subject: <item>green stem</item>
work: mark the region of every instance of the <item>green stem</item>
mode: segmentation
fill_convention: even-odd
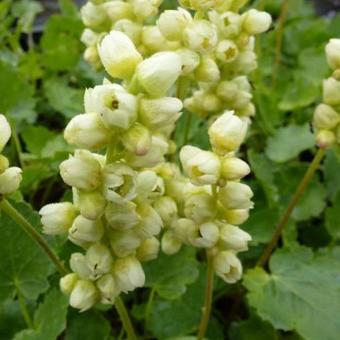
[[[21,226],[24,231],[36,242],[37,242],[46,254],[51,260],[54,264],[61,275],[67,274],[67,271],[62,263],[46,241],[25,218],[25,217],[21,215],[19,211],[14,207],[5,199],[0,200],[0,210],[3,210],[3,212],[13,219],[17,224]]]
[[[115,300],[115,306],[121,320],[123,324],[123,326],[127,334],[127,336],[128,340],[136,340],[138,339],[135,332],[127,311],[125,306],[121,298],[118,296]]]
[[[211,310],[212,305],[213,289],[214,278],[213,259],[212,255],[207,252],[207,279],[206,284],[204,304],[202,310],[202,317],[199,326],[197,340],[203,340],[208,326]]]
[[[145,319],[147,323],[148,320],[151,312],[152,304],[154,299],[155,293],[155,289],[152,288],[150,292],[150,293],[146,307],[145,314]]]
[[[34,329],[34,325],[27,308],[25,300],[20,291],[17,286],[16,288],[17,296],[19,305],[24,319],[28,328]]]
[[[189,134],[191,126],[192,117],[192,113],[191,112],[187,112],[187,115],[185,124],[185,128],[183,138],[182,146],[186,145],[189,139]]]
[[[324,158],[325,150],[320,148],[315,155],[304,176],[300,182],[294,194],[276,228],[271,240],[265,249],[257,262],[256,266],[264,267],[267,263],[270,257],[272,252],[277,245],[284,227],[288,222],[292,212],[294,208],[299,201],[308,185],[313,177],[314,174],[318,168],[322,159]]]
[[[12,138],[13,142],[17,155],[19,164],[22,169],[24,169],[24,165],[25,166],[21,156],[22,152],[22,149],[20,141],[15,127],[14,124],[11,124]]]

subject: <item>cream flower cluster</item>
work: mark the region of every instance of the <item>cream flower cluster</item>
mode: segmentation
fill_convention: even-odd
[[[11,129],[9,123],[4,115],[0,114],[0,197],[3,196],[8,195],[17,191],[20,185],[22,178],[22,170],[17,167],[9,167],[9,160],[3,155],[1,153],[9,140],[11,136]]]
[[[248,218],[250,209],[254,206],[251,200],[253,194],[251,189],[239,181],[249,173],[250,169],[246,162],[237,157],[235,153],[243,141],[246,135],[248,123],[246,119],[237,117],[233,111],[226,111],[217,118],[209,128],[209,136],[213,151],[206,151],[190,145],[184,146],[180,152],[180,158],[184,171],[189,178],[184,178],[177,170],[165,179],[166,187],[165,196],[157,200],[155,208],[163,219],[164,224],[167,229],[163,235],[161,243],[163,251],[168,254],[175,254],[184,244],[207,249],[213,258],[213,263],[216,274],[229,283],[233,283],[240,279],[242,272],[242,265],[236,255],[239,252],[247,250],[247,244],[251,239],[250,235],[238,227]]]
[[[66,127],[64,135],[68,143],[77,147],[74,154],[60,164],[60,173],[63,181],[73,189],[73,203],[65,202],[45,205],[40,211],[43,230],[46,234],[67,234],[70,241],[81,247],[83,251],[72,254],[70,261],[71,273],[62,278],[60,284],[62,290],[70,296],[70,305],[83,311],[91,307],[98,302],[113,304],[116,296],[122,292],[128,292],[144,285],[145,276],[140,262],[151,260],[158,256],[159,244],[157,237],[163,226],[163,220],[152,205],[164,194],[164,181],[154,168],[165,161],[164,155],[172,150],[169,139],[182,108],[182,102],[177,98],[167,96],[170,89],[175,83],[181,72],[181,64],[179,56],[173,52],[159,52],[144,60],[128,36],[119,31],[112,31],[102,39],[99,51],[100,59],[109,74],[113,77],[122,80],[122,84],[112,83],[107,80],[102,84],[86,90],[84,97],[85,113],[75,116]]]
[[[316,133],[317,143],[320,147],[325,148],[330,146],[336,143],[340,143],[340,68],[340,39],[331,39],[326,46],[326,55],[328,63],[333,72],[332,76],[323,81],[323,104],[318,105],[314,113],[313,122],[313,126]]]

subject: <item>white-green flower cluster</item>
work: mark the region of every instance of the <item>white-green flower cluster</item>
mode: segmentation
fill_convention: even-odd
[[[22,170],[17,167],[9,167],[9,160],[5,156],[1,154],[4,148],[9,140],[11,136],[11,129],[9,123],[4,115],[0,114],[0,196],[8,195],[17,191],[20,185],[22,178]]]
[[[326,55],[328,63],[333,72],[331,76],[323,81],[323,104],[318,105],[314,113],[313,126],[316,133],[317,144],[322,148],[326,148],[331,146],[336,143],[340,143],[340,68],[340,39],[331,39],[326,46]]]

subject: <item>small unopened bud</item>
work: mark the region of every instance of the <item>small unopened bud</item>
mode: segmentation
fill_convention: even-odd
[[[215,151],[221,154],[225,154],[238,149],[241,144],[246,136],[248,124],[246,120],[243,120],[236,116],[233,111],[225,111],[225,113],[215,120],[215,121],[210,127],[208,133],[209,133],[210,141]]]
[[[326,54],[327,60],[329,65],[333,70],[340,69],[340,39],[330,39],[330,40],[326,46]]]
[[[156,211],[161,218],[165,225],[170,225],[172,222],[177,216],[178,211],[177,206],[175,200],[168,196],[163,196],[158,199],[154,202],[153,206]]]
[[[76,150],[74,156],[70,156],[68,160],[63,161],[60,165],[60,174],[64,182],[69,185],[78,189],[91,191],[96,189],[101,183],[102,173],[102,169],[100,164],[96,158],[89,151],[85,150]]]
[[[186,218],[181,218],[179,219],[174,221],[172,225],[171,224],[171,229],[176,237],[178,239],[182,242],[186,244],[190,244],[190,240],[192,239],[192,235],[196,235],[197,233],[197,226],[193,220]]]
[[[73,222],[76,217],[76,209],[71,203],[67,202],[62,203],[48,204],[42,208],[39,212],[41,216],[41,222],[43,226],[43,232],[46,234],[55,235],[60,234],[67,233]]]
[[[120,292],[115,281],[114,277],[110,274],[106,274],[101,277],[96,281],[96,285],[100,293],[101,299],[101,303],[108,304],[113,304],[115,299],[119,294]]]
[[[16,167],[10,167],[5,170],[1,175],[0,173],[0,194],[5,195],[7,195],[13,193],[18,190],[22,179],[22,171],[20,168]]]
[[[139,81],[142,86],[151,96],[156,97],[160,97],[166,95],[167,91],[172,87],[181,73],[181,60],[179,56],[174,52],[160,52],[155,54],[151,57],[145,60],[138,65],[137,70],[137,76]]]
[[[241,229],[235,226],[228,224],[223,224],[220,228],[220,240],[224,247],[236,251],[234,252],[239,252],[248,250],[248,243],[251,239],[251,236],[247,233]]]
[[[84,31],[83,31],[80,39],[82,43],[86,45],[88,47],[96,45],[99,39],[100,35],[94,31],[88,28],[85,28]]]
[[[80,191],[78,193],[78,198],[77,207],[80,211],[81,215],[88,219],[92,220],[96,220],[100,218],[104,213],[106,205],[106,201],[101,192],[97,191],[90,192]]]
[[[107,221],[110,226],[114,229],[122,230],[129,229],[135,226],[139,221],[139,217],[136,211],[136,204],[130,201],[118,203],[113,202],[109,203],[106,208],[105,215]]]
[[[323,99],[324,103],[333,106],[340,105],[340,81],[337,80],[332,77],[323,81]]]
[[[250,168],[248,164],[244,161],[239,158],[233,157],[223,157],[221,161],[222,166],[221,171],[222,177],[226,179],[227,180],[238,180],[244,177],[250,173]]]
[[[127,2],[121,1],[107,1],[109,2],[104,2],[102,6],[105,10],[108,17],[111,21],[111,22],[115,22],[121,19],[133,19],[133,12],[131,4]]]
[[[233,61],[237,58],[238,54],[238,49],[236,44],[231,40],[223,40],[218,43],[215,53],[215,54],[217,58],[218,59],[224,63],[229,63]]]
[[[153,209],[151,205],[147,204],[140,204],[137,208],[138,215],[140,216],[140,221],[135,229],[138,235],[143,239],[152,237],[159,234],[163,226],[163,223],[161,218],[158,214],[155,209]]]
[[[71,270],[77,274],[81,279],[91,279],[95,278],[95,277],[86,263],[86,259],[84,255],[80,253],[72,253],[71,257],[70,258],[70,266]]]
[[[229,223],[235,225],[240,225],[242,224],[248,219],[249,215],[249,209],[226,209],[224,213],[225,217],[228,222]]]
[[[319,147],[325,149],[331,147],[336,141],[336,137],[334,133],[334,132],[327,130],[319,130],[317,133],[316,138],[316,142]]]
[[[70,305],[75,308],[80,309],[81,312],[85,311],[91,308],[98,300],[99,296],[98,291],[94,284],[90,281],[86,280],[79,280],[75,285],[75,286],[70,296]]]
[[[0,115],[0,152],[2,151],[9,140],[11,136],[11,128],[5,116],[1,114]]]
[[[145,280],[145,275],[141,265],[139,261],[133,256],[129,256],[121,259],[117,259],[114,264],[113,270],[114,276],[118,285],[119,289],[124,292],[133,291],[135,288],[144,286]]]
[[[125,133],[122,136],[122,142],[126,149],[132,153],[138,156],[142,156],[147,154],[150,149],[151,145],[151,134],[148,128],[139,123],[136,123]]]
[[[180,56],[182,65],[182,70],[181,75],[184,76],[191,74],[198,66],[200,63],[200,59],[199,54],[187,48],[181,48],[176,50],[176,53]]]
[[[133,21],[133,20],[126,19],[123,19],[116,21],[113,27],[114,31],[119,31],[123,33],[129,37],[136,47],[140,44],[142,31],[142,25]]]
[[[137,234],[133,228],[128,230],[110,230],[109,235],[110,245],[116,256],[121,257],[125,257],[134,254],[136,249],[141,245],[142,240]]]
[[[182,242],[176,237],[172,230],[167,230],[163,235],[161,241],[161,248],[164,253],[168,255],[172,255],[176,253],[180,250],[182,246]]]
[[[208,151],[204,151],[196,147],[191,146],[187,145],[182,148],[180,152],[180,159],[184,170],[188,175],[193,184],[199,185],[212,184],[216,184],[220,176],[220,167],[221,167],[219,159],[214,153]]]
[[[99,242],[103,235],[104,231],[103,225],[101,220],[92,221],[87,219],[80,215],[74,220],[72,227],[69,230],[69,239],[74,243],[81,246],[85,246],[91,243]]]
[[[100,275],[108,273],[110,271],[113,261],[111,253],[109,249],[105,246],[101,244],[95,244],[88,248],[88,249],[85,257],[87,266],[88,266],[94,275],[96,277],[101,276]]]
[[[100,116],[96,113],[88,113],[86,114],[81,114],[74,117],[68,124],[64,132],[64,136],[67,142],[78,147],[86,149],[93,150],[99,149],[107,145],[110,135],[109,130],[105,126]]]
[[[236,182],[227,182],[226,186],[220,189],[218,193],[218,197],[220,201],[226,209],[248,209],[253,208],[254,203],[250,200],[253,196],[253,193],[249,186],[242,183]]]
[[[60,288],[63,293],[68,295],[71,294],[72,290],[74,289],[75,285],[79,279],[78,275],[75,273],[71,273],[66,275],[61,278],[59,284]]]
[[[271,17],[268,13],[259,11],[254,9],[250,10],[244,14],[244,19],[243,26],[247,33],[251,35],[258,34],[262,33],[268,30],[270,26],[272,21]]]
[[[102,62],[106,70],[112,77],[122,79],[129,79],[133,74],[138,63],[142,62],[142,57],[128,36],[121,32],[117,31],[112,31],[107,35],[103,39],[99,44],[99,55]]]
[[[4,156],[0,154],[0,174],[2,174],[7,168],[8,170],[9,164],[9,160]]]
[[[215,256],[213,262],[214,268],[217,275],[222,278],[225,282],[230,283],[235,283],[241,278],[242,274],[242,265],[240,261],[233,252],[229,251],[222,251]]]
[[[161,1],[157,0],[156,1],[148,0],[133,0],[132,3],[135,16],[141,21],[143,21],[157,14],[159,5],[160,5]]]
[[[147,239],[143,241],[139,247],[137,248],[136,255],[137,259],[142,262],[156,259],[158,255],[160,246],[160,243],[156,237],[152,237]]]
[[[81,9],[80,11],[82,20],[85,25],[85,26],[89,27],[94,28],[94,29],[99,28],[106,22],[107,18],[106,12],[102,5],[95,5],[91,2],[87,2]]]
[[[319,105],[318,105],[314,113],[313,122],[313,126],[317,129],[328,129],[330,130],[336,127],[336,126],[340,121],[340,114],[334,110],[331,106],[325,104],[321,104]]]
[[[214,246],[217,242],[219,238],[219,229],[215,222],[207,222],[198,226],[194,233],[189,236],[190,240],[189,240],[192,245],[196,247],[205,248],[210,248]]]
[[[141,43],[146,51],[147,54],[152,54],[158,52],[167,50],[171,50],[171,44],[177,44],[175,43],[171,43],[165,39],[165,38],[162,34],[157,26],[147,25],[149,26],[144,26],[142,31],[141,38]]]
[[[215,82],[219,81],[220,77],[220,71],[218,66],[215,61],[215,60],[210,57],[204,55],[201,59],[200,63],[196,69],[195,70],[195,77],[197,81],[202,82]]]

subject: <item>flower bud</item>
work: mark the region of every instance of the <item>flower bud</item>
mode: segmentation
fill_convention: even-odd
[[[80,39],[82,43],[88,47],[95,46],[97,43],[101,35],[92,30],[88,28],[85,28],[84,31],[83,31]]]
[[[228,209],[224,211],[224,215],[228,223],[235,225],[240,225],[242,224],[248,219],[249,215],[249,209]]]
[[[314,112],[313,123],[314,128],[319,129],[328,129],[330,130],[336,127],[336,126],[340,121],[340,116],[331,106],[324,104],[319,104]]]
[[[79,280],[75,285],[75,286],[70,296],[70,305],[75,308],[80,309],[81,313],[82,312],[91,308],[97,301],[99,296],[98,291],[95,286],[91,281],[85,280]]]
[[[249,186],[242,183],[236,182],[228,182],[224,187],[220,189],[218,193],[218,197],[223,206],[227,209],[249,209],[253,208],[254,203],[250,200],[253,196],[253,193]]]
[[[109,249],[105,246],[101,244],[94,244],[87,250],[85,258],[86,259],[86,263],[88,267],[94,275],[96,277],[107,273],[110,271],[113,261],[111,253]]]
[[[333,106],[340,105],[340,81],[337,80],[331,77],[323,81],[323,99],[324,103]]]
[[[79,279],[78,275],[75,273],[69,273],[71,274],[67,274],[60,279],[59,285],[62,292],[63,293],[67,295],[71,294],[71,293],[74,288],[76,284]]]
[[[90,89],[86,89],[84,97],[85,111],[88,113],[94,112],[99,113],[106,124],[111,127],[116,127],[124,129],[128,129],[137,119],[137,98],[125,91],[124,88],[116,84],[108,84],[106,85],[100,85]]]
[[[138,65],[137,70],[137,77],[140,83],[147,93],[154,97],[160,97],[165,96],[167,92],[174,84],[181,73],[181,62],[180,58],[176,53],[172,52],[160,52],[155,54]]]
[[[183,30],[183,39],[187,47],[195,51],[202,52],[209,52],[217,45],[218,39],[217,33],[215,28],[209,21],[205,20],[195,20]]]
[[[225,113],[215,120],[208,130],[210,141],[215,151],[221,154],[224,154],[229,152],[234,151],[239,148],[245,137],[247,132],[248,125],[246,121],[241,119],[235,115],[233,111],[225,111]]]
[[[140,216],[140,220],[139,224],[135,228],[137,234],[143,239],[152,237],[159,234],[163,226],[163,223],[161,218],[157,213],[152,207],[151,205],[147,204],[140,204],[137,208],[138,215]]]
[[[179,56],[181,58],[182,70],[181,75],[184,76],[190,75],[197,68],[200,63],[200,59],[199,54],[187,48],[181,48],[176,50],[176,52]]]
[[[222,224],[220,228],[220,242],[223,246],[223,247],[227,248],[236,252],[239,252],[248,250],[248,242],[251,241],[251,236],[247,233],[241,229],[235,226],[228,224],[220,223]]]
[[[2,174],[7,168],[8,170],[9,164],[9,160],[4,156],[0,154],[0,174]]]
[[[256,54],[252,51],[246,51],[239,52],[238,56],[234,62],[226,65],[225,69],[226,69],[228,75],[232,69],[232,74],[237,74],[242,72],[244,74],[248,74],[254,71],[257,67],[257,58]],[[223,72],[224,74],[224,69]]]
[[[39,212],[41,216],[41,222],[43,226],[43,232],[46,234],[55,235],[60,234],[67,233],[73,222],[76,217],[76,209],[71,203],[67,202],[59,203],[45,205]]]
[[[115,299],[119,294],[120,292],[115,281],[114,277],[110,274],[106,274],[101,277],[96,281],[96,285],[100,293],[101,299],[101,303],[106,304],[113,304]]]
[[[220,71],[218,66],[215,61],[215,60],[210,57],[204,55],[201,59],[200,63],[196,69],[195,70],[195,77],[197,81],[202,82],[215,82],[219,81],[220,77]]]
[[[60,174],[64,182],[70,186],[74,187],[78,189],[91,191],[97,189],[101,183],[102,171],[101,166],[97,159],[90,152],[86,150],[76,150],[74,156],[70,156],[68,160],[63,161],[60,165]]]
[[[238,54],[238,49],[236,44],[231,40],[221,40],[218,44],[215,53],[217,59],[224,63],[229,63],[233,61],[237,58]]]
[[[158,176],[154,171],[150,170],[145,170],[140,172],[139,171],[137,178],[137,194],[139,198],[143,201],[143,200],[148,198],[155,199],[163,195],[165,190],[164,183],[164,182],[161,177]]]
[[[196,147],[186,145],[181,149],[180,154],[180,159],[184,170],[188,175],[192,183],[198,185],[212,184],[216,184],[219,179],[220,175],[220,162],[217,156],[213,153],[208,151],[204,151]]]
[[[11,136],[11,128],[5,116],[1,114],[0,115],[0,152],[2,151],[9,140]]]
[[[102,62],[106,70],[112,77],[122,79],[129,79],[133,74],[137,65],[142,61],[142,57],[128,36],[121,32],[117,31],[112,31],[107,35],[103,39],[99,44],[99,55]]]
[[[74,220],[72,227],[69,230],[69,239],[74,243],[81,246],[86,246],[92,243],[99,242],[102,237],[104,233],[104,229],[101,220],[92,221],[80,215]]]
[[[153,207],[158,214],[161,218],[165,225],[170,225],[175,218],[177,218],[177,215],[178,211],[176,202],[171,197],[167,196],[164,196],[159,198],[154,202]]]
[[[71,270],[77,274],[81,279],[94,279],[95,277],[86,263],[86,259],[84,255],[80,253],[73,253],[70,258],[70,266]]]
[[[96,46],[91,46],[86,48],[83,54],[83,57],[86,62],[92,65],[93,65],[94,68],[98,69],[102,66],[101,65],[98,53],[97,48]]]
[[[81,9],[80,11],[82,20],[85,26],[96,29],[96,28],[100,28],[106,22],[107,18],[106,12],[102,5],[95,5],[90,2],[87,2]]]
[[[121,257],[125,257],[134,254],[136,249],[140,246],[142,241],[141,239],[134,229],[130,229],[128,230],[110,230],[109,235],[110,245],[116,256]]]
[[[240,261],[233,252],[229,251],[223,251],[214,256],[213,264],[216,274],[223,279],[226,283],[234,283],[240,279],[242,275],[242,265]]]
[[[192,238],[192,235],[197,235],[197,230],[198,228],[194,221],[190,219],[186,218],[179,218],[172,223],[171,228],[176,238],[180,240],[182,242],[186,244],[190,244],[189,243]]]
[[[151,54],[162,51],[171,50],[171,44],[175,44],[166,40],[162,34],[157,26],[147,25],[149,26],[144,26],[142,31],[141,38],[141,42],[143,46],[146,50],[145,54]]]
[[[102,6],[105,10],[108,17],[111,21],[111,22],[115,22],[121,19],[133,19],[133,12],[131,4],[127,2],[121,1],[107,1],[109,2],[104,2]]]
[[[64,136],[67,142],[78,147],[91,150],[99,149],[107,145],[110,136],[109,131],[105,126],[100,116],[96,113],[89,113],[85,114],[81,114],[74,117],[68,124],[64,132]]]
[[[135,226],[139,222],[140,218],[136,211],[136,204],[130,201],[118,203],[113,202],[109,203],[106,208],[105,215],[107,221],[111,228],[116,229],[124,230],[129,229]]]
[[[244,177],[250,173],[250,168],[248,164],[244,161],[239,158],[235,157],[224,157],[221,161],[222,166],[221,169],[221,173],[223,178],[233,181],[238,180]]]
[[[340,69],[340,39],[330,39],[330,40],[326,46],[326,54],[327,60],[329,65],[333,70]]]
[[[98,191],[88,192],[82,191],[78,191],[78,198],[77,207],[79,210],[81,215],[86,218],[90,220],[96,220],[100,218],[104,213],[106,205],[106,201],[102,194]]]
[[[114,264],[113,272],[118,286],[120,290],[124,292],[133,291],[135,288],[144,286],[145,280],[145,275],[141,265],[139,261],[133,256],[129,256],[121,259],[117,259]]]
[[[135,16],[141,21],[143,21],[157,14],[159,5],[160,5],[161,1],[147,0],[133,0],[132,3]]]
[[[161,241],[161,248],[163,252],[167,255],[173,255],[177,253],[181,248],[182,247],[182,243],[176,236],[173,232],[172,230],[167,230],[163,235]]]
[[[182,103],[179,99],[171,97],[164,97],[162,98],[152,99],[142,98],[140,101],[140,113],[139,117],[142,123],[149,127],[153,129],[158,129],[164,127],[164,125],[174,124],[180,116],[180,112],[183,107]]]
[[[336,142],[336,138],[335,134],[331,131],[327,130],[319,130],[317,133],[316,138],[316,142],[319,147],[325,149],[330,147]]]
[[[215,222],[207,222],[203,224],[202,224],[198,227],[197,228],[194,233],[189,234],[189,241],[193,246],[201,248],[210,248],[214,246],[217,242],[219,238],[219,229]]]
[[[272,21],[271,17],[268,13],[256,10],[257,9],[250,9],[249,11],[244,14],[243,28],[251,35],[259,34],[264,32],[268,30],[270,26]]]
[[[202,223],[213,219],[216,215],[217,210],[216,209],[216,201],[214,197],[203,190],[197,190],[186,196],[185,203],[184,212],[186,217],[191,219],[198,223]]]
[[[153,260],[157,258],[159,252],[160,244],[157,238],[156,237],[152,237],[147,239],[143,241],[139,247],[137,249],[136,256],[138,260],[142,262],[147,261]]]
[[[140,44],[141,40],[142,28],[143,28],[141,24],[137,23],[132,20],[126,19],[122,19],[115,22],[113,28],[115,31],[119,31],[123,33],[129,37],[136,47]]]
[[[152,138],[151,134],[148,128],[139,123],[135,123],[126,133],[122,135],[122,142],[125,148],[137,156],[142,156],[146,155],[149,151],[151,146]]]
[[[11,168],[7,168],[4,172],[0,174],[0,194],[3,195],[7,195],[12,193],[18,190],[22,179],[22,171],[20,168],[16,167],[9,167]]]
[[[136,197],[136,174],[134,170],[128,166],[122,163],[114,163],[106,166],[104,170],[104,190],[105,198],[109,201],[117,203],[122,203],[131,200]]]
[[[178,8],[178,10],[167,10],[162,13],[159,18],[157,22],[158,27],[165,38],[171,41],[181,41],[182,37],[183,30],[187,27],[187,25],[193,21],[190,13],[182,8]]]

